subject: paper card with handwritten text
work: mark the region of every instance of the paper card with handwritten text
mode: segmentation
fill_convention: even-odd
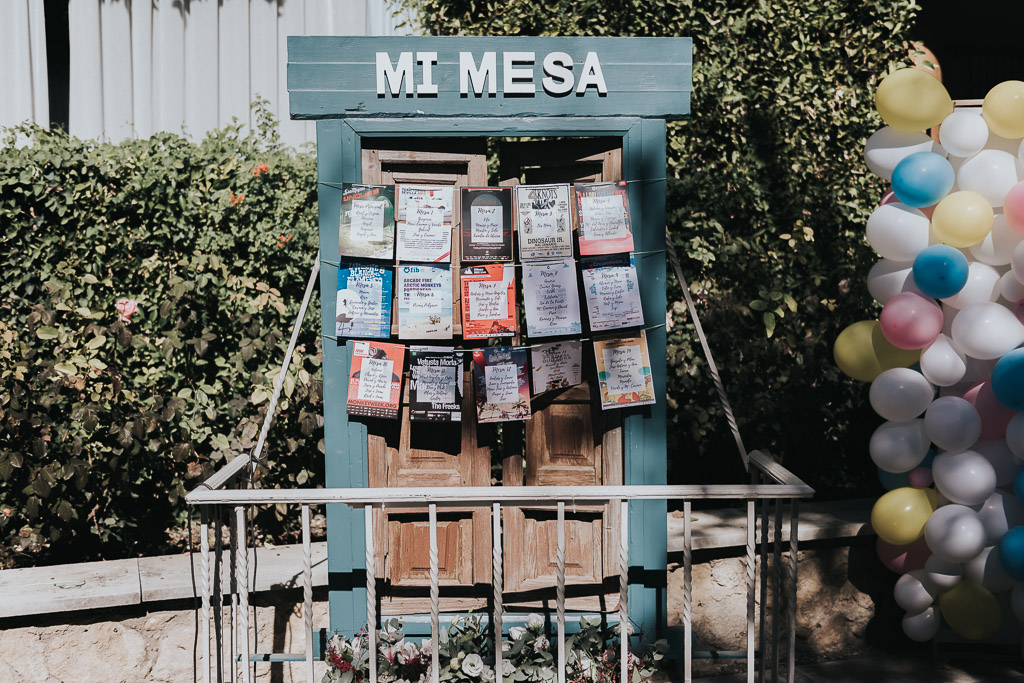
[[[339,255],[351,257],[385,260],[393,260],[395,235],[394,186],[376,186],[345,183],[342,186],[339,239]]]
[[[490,347],[473,350],[474,400],[477,412],[477,422],[482,423],[524,420],[531,418],[531,409],[526,350],[509,347]]]
[[[381,266],[340,263],[338,269],[335,334],[339,337],[388,338],[390,334],[390,326],[392,291],[392,274],[390,269]]]
[[[461,192],[461,259],[463,263],[472,262],[506,262],[512,260],[512,189],[500,187],[490,188],[478,188],[462,187]]]
[[[582,275],[590,327],[592,331],[619,329],[644,325],[638,278],[633,256],[629,254],[582,258]]]
[[[397,291],[399,328],[398,335],[400,339],[451,339],[453,335],[453,304],[451,270],[449,266],[409,265],[398,265]]]
[[[353,415],[391,419],[397,419],[399,411],[405,350],[403,346],[378,342],[363,342],[353,342],[353,349],[346,411],[348,415]]]
[[[570,387],[581,383],[582,365],[582,341],[563,341],[532,346],[530,353],[533,390],[535,394]]]
[[[410,348],[410,380],[409,395],[410,417],[411,421],[440,422],[460,422],[463,396],[463,355],[441,347],[421,347],[415,346]]]
[[[453,190],[452,186],[431,186],[399,185],[397,189],[397,208],[396,212],[397,230],[397,260],[402,261],[449,263],[451,259],[452,240]]]
[[[580,255],[592,255],[631,252],[634,248],[626,181],[614,181],[599,183],[578,183],[574,185],[578,212],[579,245]]]
[[[462,309],[463,339],[471,339],[510,336],[514,335],[516,326],[515,303],[515,269],[512,265],[493,264],[481,266],[473,266],[461,269]]]
[[[521,261],[558,258],[568,258],[572,256],[572,226],[571,207],[569,197],[569,184],[555,184],[553,185],[520,185],[516,187],[516,210]]]
[[[655,397],[646,336],[643,330],[633,334],[594,340],[595,357],[602,404],[602,409],[608,409],[655,403]]]
[[[527,332],[530,338],[578,334],[582,331],[575,260],[570,259],[523,264],[523,293],[526,318]]]

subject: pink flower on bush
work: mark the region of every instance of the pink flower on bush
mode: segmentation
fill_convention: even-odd
[[[136,300],[125,298],[123,298],[118,300],[115,304],[118,312],[119,319],[123,322],[128,322],[133,314],[137,311],[138,304]]]

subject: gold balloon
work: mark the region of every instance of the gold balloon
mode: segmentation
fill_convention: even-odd
[[[953,631],[962,637],[972,640],[984,640],[994,635],[1001,625],[1002,615],[998,602],[992,593],[982,585],[964,578],[953,588],[940,596],[939,601],[942,615]]]
[[[998,84],[989,91],[984,100],[981,114],[992,132],[1001,137],[1014,139],[1024,137],[1024,82],[1013,80]]]
[[[948,195],[937,204],[932,216],[932,223],[936,236],[944,243],[957,248],[965,248],[979,243],[990,233],[994,220],[994,210],[982,194],[971,191],[958,191]]]
[[[937,492],[933,489],[920,489],[909,487],[902,487],[888,492],[878,499],[872,509],[871,516],[871,524],[877,535],[886,542],[895,545],[906,545],[914,542],[922,536],[927,520],[938,505]]]
[[[904,68],[896,71],[884,78],[876,90],[875,99],[876,108],[884,121],[894,128],[908,132],[924,130],[940,124],[954,109],[950,96],[940,81],[929,73],[915,68]]]
[[[835,362],[843,373],[858,381],[871,382],[885,370],[900,367],[908,367],[920,359],[920,350],[903,350],[892,345],[883,335],[878,320],[856,322],[843,330],[837,338],[833,349]]]

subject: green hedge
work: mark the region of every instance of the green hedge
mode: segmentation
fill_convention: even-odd
[[[828,496],[870,492],[879,485],[865,447],[877,420],[867,406],[866,387],[849,381],[834,368],[830,348],[839,331],[852,322],[878,315],[863,281],[874,258],[863,238],[864,221],[883,193],[883,183],[868,173],[861,158],[864,140],[882,125],[872,105],[874,87],[889,69],[908,63],[908,41],[917,6],[889,0],[752,1],[744,0],[636,0],[627,4],[596,0],[510,0],[400,0],[426,33],[444,35],[555,35],[692,36],[694,75],[691,119],[669,128],[669,229],[679,249],[749,445],[768,449]],[[698,346],[689,326],[674,278],[669,278],[670,328],[671,479],[688,482],[736,481],[743,474]]]
[[[227,460],[253,448],[317,246],[315,162],[312,154],[282,150],[273,136],[276,123],[263,115],[259,133],[249,138],[234,127],[218,131],[197,144],[171,133],[117,144],[99,144],[27,127],[11,131],[0,148],[0,255],[3,281],[0,302],[0,565],[155,553],[172,546],[184,523],[183,493]],[[295,486],[323,469],[319,338],[314,314],[305,331],[286,382],[281,414],[269,443],[270,474],[262,486]],[[128,322],[120,321],[114,304],[123,297],[138,300],[138,309]],[[281,531],[271,510],[264,521],[271,530]]]

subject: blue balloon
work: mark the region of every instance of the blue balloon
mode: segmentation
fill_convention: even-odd
[[[1019,502],[1024,506],[1024,469],[1021,469],[1018,473],[1015,478],[1013,487],[1015,495]]]
[[[997,400],[1006,407],[1015,411],[1024,411],[1024,348],[1019,348],[1005,354],[996,364],[992,371],[991,388]]]
[[[956,248],[943,244],[936,244],[923,249],[914,260],[912,271],[914,283],[925,295],[939,299],[953,296],[963,288],[968,278],[968,261],[964,254]]]
[[[955,180],[955,174],[951,165],[944,157],[932,152],[918,152],[905,157],[895,168],[892,175],[892,188],[897,199],[905,205],[918,208],[932,206],[948,194],[952,188]]]
[[[1003,535],[998,544],[999,557],[1004,569],[1014,579],[1018,581],[1024,581],[1024,526],[1016,526]]]
[[[890,491],[898,488],[911,487],[909,476],[909,472],[897,473],[891,473],[880,468],[877,468],[879,480],[884,488]]]

